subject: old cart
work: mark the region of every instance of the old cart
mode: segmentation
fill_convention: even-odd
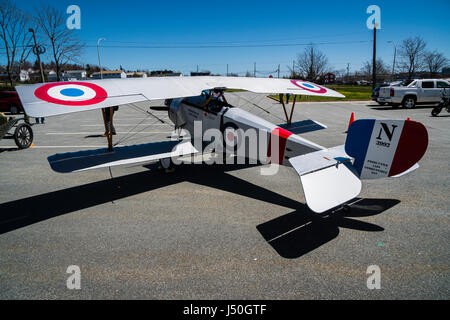
[[[15,142],[18,148],[23,149],[30,147],[33,141],[33,132],[31,127],[27,122],[26,124],[25,118],[12,118],[8,119],[0,114],[0,139],[14,139]]]

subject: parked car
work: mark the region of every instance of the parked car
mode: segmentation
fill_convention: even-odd
[[[0,91],[0,112],[9,112],[12,114],[17,114],[24,111],[20,100],[16,91]]]
[[[423,79],[419,80],[415,80],[405,87],[396,86],[384,87],[380,88],[378,97],[376,101],[379,103],[387,103],[395,108],[401,105],[405,108],[413,108],[417,105],[422,104],[436,104],[440,102],[444,88],[450,88],[450,82],[439,79]]]
[[[405,85],[403,81],[395,81],[390,83],[386,82],[381,84],[375,88],[373,89],[372,96],[371,95],[372,100],[377,102],[382,106],[386,104],[388,102],[382,101],[378,101],[379,94],[380,90],[381,87],[398,86],[403,86]]]

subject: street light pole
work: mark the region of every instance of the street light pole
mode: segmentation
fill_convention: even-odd
[[[392,70],[392,74],[391,79],[393,82],[394,78],[395,67],[396,55],[396,44],[394,40],[390,40],[390,41],[387,42],[389,43],[393,43],[394,47],[394,56]]]
[[[97,48],[98,56],[98,60],[99,64],[100,72],[101,79],[103,79],[102,70],[100,59],[99,46],[100,41],[103,40],[107,40],[104,38],[99,38],[97,42]]]
[[[376,34],[377,24],[375,23],[373,30],[374,31],[373,38],[373,56],[372,75],[372,90],[374,90],[376,86],[376,71],[377,73],[376,66]]]
[[[34,29],[30,28],[29,28],[28,32],[32,32],[34,41],[34,50],[37,57],[40,68],[41,78],[43,84],[45,81],[44,75],[43,72],[42,64],[40,59],[39,50],[37,43]]]

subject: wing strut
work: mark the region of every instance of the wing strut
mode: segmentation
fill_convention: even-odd
[[[292,120],[294,108],[295,108],[295,103],[296,97],[297,96],[293,95],[294,101],[293,99],[293,103],[289,117],[288,116],[286,108],[283,97],[283,94],[280,94],[280,101],[282,104],[286,119],[287,126],[288,125],[290,125]]]

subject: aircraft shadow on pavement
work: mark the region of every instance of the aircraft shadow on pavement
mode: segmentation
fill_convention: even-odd
[[[128,197],[178,183],[185,182],[207,186],[239,195],[290,208],[295,211],[259,225],[257,229],[268,242],[282,257],[289,258],[299,257],[332,240],[339,234],[339,227],[368,231],[383,231],[381,227],[368,223],[348,218],[352,217],[362,217],[378,214],[392,207],[401,201],[396,200],[376,199],[364,199],[352,206],[352,209],[344,214],[339,212],[327,217],[320,216],[310,211],[306,205],[277,193],[231,175],[227,172],[250,167],[254,165],[184,165],[178,168],[175,173],[166,174],[162,171],[156,170],[157,165],[153,164],[145,167],[151,170],[118,177],[16,200],[0,204],[0,234],[14,230],[55,217]]]
[[[257,199],[295,208],[297,202],[229,174],[226,172],[249,167],[251,165],[184,165],[178,168],[175,173],[168,174],[156,169],[157,165],[153,164],[145,167],[150,170],[95,182],[25,198],[0,204],[0,234],[7,232],[58,216],[110,202],[138,194],[186,181],[196,184],[201,184]]]
[[[394,199],[374,199],[364,198],[358,200],[358,202],[349,206],[350,210],[342,210],[332,213],[317,214],[313,212],[305,205],[300,203],[295,211],[261,224],[256,227],[263,237],[274,249],[280,256],[291,259],[300,257],[312,251],[337,237],[339,233],[339,228],[345,228],[369,232],[383,231],[383,228],[374,224],[349,218],[364,217],[380,214],[396,205],[401,201]]]
[[[5,152],[10,152],[22,150],[23,149],[15,148],[1,148],[0,146],[0,153]]]

